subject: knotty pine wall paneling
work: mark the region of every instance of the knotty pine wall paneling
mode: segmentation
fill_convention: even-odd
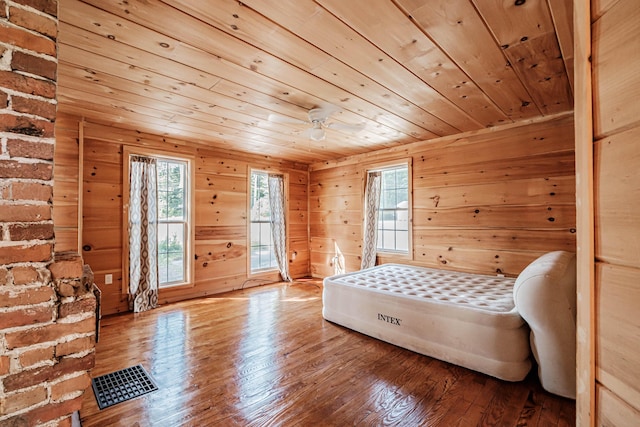
[[[594,318],[595,334],[595,383],[596,424],[601,425],[638,425],[640,420],[640,276],[640,175],[640,75],[637,71],[640,66],[640,6],[636,0],[591,1],[591,32],[593,103],[593,143],[585,140],[584,149],[593,149],[594,250],[595,260]]]
[[[562,114],[548,119],[418,143],[330,162],[317,163],[310,166],[310,213],[311,267],[312,275],[321,277],[334,273],[338,259],[347,272],[357,270],[360,266],[363,212],[363,178],[369,164],[413,158],[413,260],[400,260],[418,265],[481,273],[515,276],[531,261],[546,252],[554,250],[575,251],[575,194],[573,120],[572,115]],[[398,260],[392,257],[379,255],[378,264]]]
[[[53,214],[56,252],[67,251],[78,251],[78,198],[79,126],[78,118],[59,112],[56,118],[55,128],[56,142],[54,156],[55,171],[53,193]]]
[[[294,169],[292,168],[288,169],[289,185],[287,207],[288,205],[289,252],[290,262],[289,267],[291,277],[302,277],[310,275],[309,221],[309,209],[308,205],[309,189],[309,178],[308,165],[299,165],[299,168]]]
[[[121,292],[123,284],[123,256],[122,231],[123,221],[122,217],[123,201],[122,195],[123,187],[123,156],[122,143],[116,139],[110,140],[106,129],[96,129],[87,123],[85,127],[83,165],[82,230],[82,253],[85,263],[89,264],[94,272],[95,282],[102,292],[102,314],[128,311],[127,295]],[[112,274],[112,284],[105,284],[105,274]]]
[[[365,173],[356,161],[347,165],[327,168],[319,167],[310,173],[309,199],[310,257],[312,276],[317,277],[323,277],[346,271],[354,271],[360,269],[361,264],[364,178]]]
[[[308,165],[282,161],[265,157],[216,151],[195,143],[176,140],[167,141],[162,137],[86,122],[84,128],[83,225],[83,254],[85,262],[91,266],[95,274],[96,282],[102,291],[103,314],[128,311],[127,296],[122,291],[123,265],[122,219],[123,199],[123,145],[133,145],[170,152],[190,154],[195,157],[195,283],[191,286],[163,289],[160,293],[160,303],[199,297],[247,286],[253,286],[278,279],[275,274],[250,280],[247,271],[247,207],[248,166],[266,170],[278,170],[289,175],[289,254],[291,275],[295,278],[309,275],[309,256],[307,218]],[[68,129],[77,129],[78,118],[69,118]],[[104,274],[113,274],[113,284],[105,285]],[[77,227],[72,211],[69,215],[70,228]],[[77,161],[68,172],[72,178],[77,168]],[[70,151],[75,135],[71,133],[68,139]],[[61,209],[74,210],[61,202]]]

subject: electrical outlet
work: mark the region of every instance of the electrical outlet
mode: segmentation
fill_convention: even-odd
[[[111,274],[106,274],[105,277],[105,284],[112,284],[113,282],[113,275]]]

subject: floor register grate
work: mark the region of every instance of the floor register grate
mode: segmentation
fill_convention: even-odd
[[[99,408],[103,409],[111,406],[157,390],[158,388],[154,381],[141,365],[136,365],[92,379],[92,386]]]

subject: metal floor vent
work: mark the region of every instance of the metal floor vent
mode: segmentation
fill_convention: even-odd
[[[134,398],[149,393],[158,389],[158,387],[150,376],[141,365],[136,365],[92,379],[92,386],[99,408],[102,409]]]

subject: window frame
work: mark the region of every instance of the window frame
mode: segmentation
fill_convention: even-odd
[[[159,180],[157,181],[158,195],[158,209],[157,220],[158,226],[157,230],[158,260],[160,260],[161,253],[160,250],[160,225],[181,225],[183,229],[185,247],[183,249],[183,265],[185,272],[184,277],[186,280],[167,282],[163,283],[159,282],[159,288],[168,288],[182,285],[189,281],[189,268],[188,264],[189,258],[187,257],[189,252],[188,247],[190,240],[188,236],[189,226],[189,214],[190,210],[189,185],[188,177],[189,171],[189,166],[188,162],[176,158],[156,157],[157,165],[159,171],[160,162],[184,165],[185,169],[184,180],[184,210],[183,219],[179,221],[163,219],[160,213],[160,190],[161,184]],[[158,278],[161,278],[160,269],[161,265],[158,263]]]
[[[382,172],[386,170],[395,169],[399,167],[407,167],[408,181],[407,189],[408,193],[407,222],[407,252],[402,251],[386,250],[376,247],[377,259],[384,258],[386,262],[403,261],[409,261],[413,260],[413,231],[412,226],[413,222],[412,218],[413,206],[413,190],[412,185],[413,181],[412,174],[412,158],[400,159],[366,165],[363,171],[363,189],[362,193],[363,207],[364,208],[364,191],[366,184],[366,180],[369,172],[379,171]],[[362,225],[364,233],[364,210],[363,211]],[[377,247],[379,240],[379,234],[377,237]],[[382,213],[379,206],[379,215]],[[381,191],[381,202],[383,196]],[[378,224],[375,229],[378,231]]]
[[[286,253],[289,254],[290,244],[289,199],[289,178],[288,173],[275,169],[248,166],[247,171],[247,236],[247,277],[259,280],[263,279],[268,280],[279,280],[280,274],[278,266],[264,269],[252,270],[251,259],[251,220],[252,176],[254,172],[258,172],[267,174],[278,174],[283,176],[284,182],[285,213],[286,235]]]
[[[177,290],[193,287],[195,283],[195,262],[194,258],[195,248],[195,157],[188,154],[123,145],[123,217],[122,228],[123,244],[122,263],[123,267],[122,294],[129,294],[129,249],[128,216],[130,184],[129,178],[130,157],[136,155],[152,157],[158,160],[166,160],[186,163],[186,195],[185,207],[186,211],[185,236],[186,240],[185,245],[185,281],[159,286],[159,296],[163,297]]]

